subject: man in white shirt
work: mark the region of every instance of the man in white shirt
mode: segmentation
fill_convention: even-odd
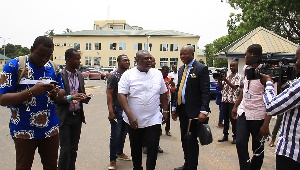
[[[174,83],[175,83],[175,87],[177,87],[178,81],[178,76],[177,67],[178,66],[174,65],[172,67],[173,72],[169,73],[168,76],[169,77],[171,77],[172,78]]]
[[[133,164],[133,169],[143,169],[142,164],[142,146],[143,136],[146,136],[147,153],[146,170],[155,170],[160,135],[162,120],[165,121],[168,114],[168,107],[167,90],[161,73],[159,70],[151,68],[152,61],[152,57],[149,52],[140,49],[136,54],[137,67],[127,70],[120,79],[118,87],[118,93],[119,101],[124,111],[123,114],[124,121],[128,124],[128,129],[131,148],[131,153]],[[160,111],[160,103],[163,109],[163,115]]]

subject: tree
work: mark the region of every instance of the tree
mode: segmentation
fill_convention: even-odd
[[[44,35],[48,37],[52,40],[53,40],[53,38],[54,34],[55,36],[54,29],[50,30],[49,30],[44,33]]]
[[[226,67],[228,66],[227,62],[228,63],[227,59],[219,58],[215,59],[214,56],[217,53],[223,49],[231,43],[231,41],[229,41],[229,35],[218,38],[212,42],[214,43],[208,44],[204,47],[206,48],[204,51],[206,58],[207,64],[208,66],[221,67]]]
[[[242,10],[242,14],[231,14],[228,23],[228,31],[230,40],[233,40],[244,35],[250,31],[260,26],[272,31],[281,36],[288,39],[293,42],[299,44],[300,42],[300,4],[299,0],[284,0],[286,1],[278,0],[249,0],[245,1],[241,0],[228,0],[227,3],[229,3],[233,8]]]
[[[66,29],[64,32],[65,33],[73,32],[71,29],[67,28]]]
[[[5,50],[5,55],[10,58],[14,58],[20,56],[22,56],[30,54],[30,50],[26,47],[22,47],[21,45],[15,45],[8,43],[7,45],[6,43]],[[2,46],[1,51],[3,51],[4,46]]]

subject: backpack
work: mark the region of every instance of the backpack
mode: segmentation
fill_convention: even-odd
[[[17,72],[18,78],[18,85],[19,83],[20,82],[22,77],[21,75],[23,75],[25,71],[27,57],[29,56],[25,55],[27,56],[20,56],[16,58],[19,60],[18,65],[18,74]],[[50,63],[53,67],[56,74],[56,78],[59,72],[59,67],[51,60],[49,60]]]

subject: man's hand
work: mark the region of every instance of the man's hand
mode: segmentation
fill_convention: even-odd
[[[177,121],[177,117],[176,110],[172,110],[171,113],[172,119],[175,121]]]
[[[231,116],[233,119],[237,119],[237,108],[235,107],[234,106],[231,112]]]
[[[71,97],[71,100],[75,100],[79,101],[83,98],[86,98],[84,96],[86,95],[83,93],[75,93],[77,94],[73,94]]]
[[[166,123],[167,119],[169,115],[168,113],[164,112],[163,113],[163,119],[162,124]]]
[[[262,125],[264,126],[261,126],[260,131],[260,133],[266,140],[267,138],[270,134],[269,130],[269,126]]]
[[[53,90],[55,86],[52,84],[37,83],[31,88],[30,89],[33,95],[41,95],[47,93],[45,92],[49,92]]]
[[[203,122],[207,119],[207,115],[203,113],[200,112],[199,116],[198,114],[198,124],[199,124]]]
[[[85,94],[81,95],[81,102],[84,103],[88,104],[89,100],[90,102],[91,97],[89,97]]]
[[[110,122],[112,122],[116,123],[115,119],[115,115],[114,112],[109,112],[108,118]]]
[[[261,79],[260,80],[261,84],[265,86],[267,81],[272,81],[274,84],[274,82],[270,76],[262,73],[260,73]]]
[[[130,125],[130,127],[133,129],[138,129],[138,122],[136,118],[134,117],[129,118],[128,116],[129,121]]]

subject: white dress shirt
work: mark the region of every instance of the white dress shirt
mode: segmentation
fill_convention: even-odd
[[[167,92],[167,89],[161,73],[159,70],[151,68],[148,72],[141,72],[135,67],[131,69],[124,72],[119,82],[118,87],[118,93],[127,94],[128,104],[133,114],[136,118],[138,122],[139,128],[142,128],[162,123],[162,114],[160,111],[160,95]],[[123,118],[125,122],[129,124],[128,116],[123,111]]]

